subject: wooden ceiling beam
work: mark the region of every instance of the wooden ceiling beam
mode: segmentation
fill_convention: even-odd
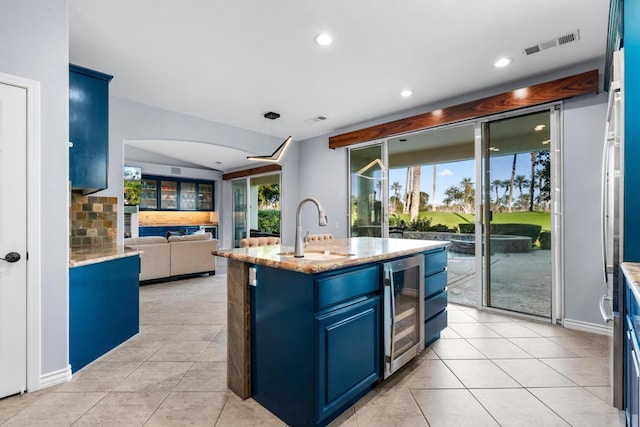
[[[329,148],[333,149],[417,131],[461,121],[468,120],[561,100],[590,93],[599,93],[598,70],[592,70],[583,73],[523,88],[425,113],[410,117],[330,137],[329,142]]]
[[[271,164],[263,166],[242,170],[223,174],[223,180],[227,180],[241,178],[249,176],[271,172],[281,171],[282,169],[281,165],[277,164]]]

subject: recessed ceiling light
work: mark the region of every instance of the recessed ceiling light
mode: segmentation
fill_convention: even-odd
[[[502,57],[504,58],[500,58],[494,63],[494,67],[498,68],[502,68],[507,66],[512,63],[513,59],[508,57]]]
[[[321,34],[317,34],[314,38],[314,42],[317,44],[321,46],[327,46],[331,44],[332,44],[333,40],[331,35],[327,33],[319,33]]]
[[[403,97],[409,97],[413,94],[412,90],[406,89],[404,90],[402,90],[400,94]]]
[[[534,130],[537,132],[541,131],[547,126],[543,124],[541,124],[536,126],[535,126]]]

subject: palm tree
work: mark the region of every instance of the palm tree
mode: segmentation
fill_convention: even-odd
[[[513,158],[511,176],[509,183],[509,195],[507,204],[508,212],[512,212],[513,191],[516,168],[517,154],[513,154]]]
[[[527,209],[529,205],[529,194],[522,194],[520,198],[518,204],[519,202],[520,209]]]
[[[436,209],[435,203],[436,191],[436,181],[437,177],[436,168],[436,163],[434,163],[433,166],[433,179],[432,198],[432,208],[434,212]]]
[[[500,197],[499,194],[499,189],[501,188],[502,184],[502,180],[498,179],[494,179],[496,180],[491,181],[490,185],[493,190],[495,191],[496,197],[495,204],[498,205]]]
[[[463,201],[465,204],[465,212],[471,209],[473,205],[474,201],[474,195],[473,182],[470,177],[466,177],[462,179],[460,184],[462,187],[463,197]]]
[[[529,185],[529,211],[534,211],[534,198],[535,184],[534,186],[535,180],[535,168],[537,156],[537,152],[531,152],[531,171]]]
[[[511,184],[510,180],[501,180],[501,184],[500,186],[504,191],[501,198],[504,199],[505,199],[506,195],[510,188]]]
[[[393,196],[395,199],[391,206],[391,210],[393,214],[396,212],[397,203],[399,202],[399,192],[402,188],[401,184],[398,182],[393,182],[390,187],[390,188],[393,192]]]
[[[465,196],[463,190],[456,186],[452,186],[448,188],[447,188],[444,193],[446,197],[448,200],[447,206],[452,202],[456,205],[457,205],[461,204],[459,203],[464,201]]]
[[[547,209],[547,203],[550,198],[550,186],[549,177],[546,169],[537,169],[535,172],[535,176],[537,180],[538,193],[537,200],[540,205],[542,205],[543,210],[546,211]]]
[[[417,221],[419,213],[420,201],[420,178],[421,166],[413,166],[413,181],[412,196],[410,212],[410,216],[411,222]]]
[[[523,188],[528,188],[530,183],[528,179],[523,175],[516,175],[514,179],[514,183],[518,189],[519,191],[519,198],[522,199],[523,197]]]
[[[409,192],[409,188],[412,188],[412,182],[411,180],[413,175],[411,167],[408,167],[406,173],[406,180],[404,200],[403,210],[403,214],[408,214],[410,209],[411,201],[410,199],[411,193]]]

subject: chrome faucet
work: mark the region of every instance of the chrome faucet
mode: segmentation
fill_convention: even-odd
[[[301,209],[304,204],[309,201],[314,203],[318,209],[319,217],[319,226],[325,226],[329,223],[326,215],[319,201],[315,198],[311,197],[308,197],[301,200],[297,208],[296,217],[296,227],[295,244],[294,257],[299,258],[304,257],[304,246],[302,233],[301,216]]]

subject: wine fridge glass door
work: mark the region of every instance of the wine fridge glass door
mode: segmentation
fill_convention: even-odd
[[[384,264],[384,296],[385,366],[385,379],[422,351],[424,344],[424,280],[423,276],[424,266],[424,258],[422,254],[412,257],[394,261]]]

